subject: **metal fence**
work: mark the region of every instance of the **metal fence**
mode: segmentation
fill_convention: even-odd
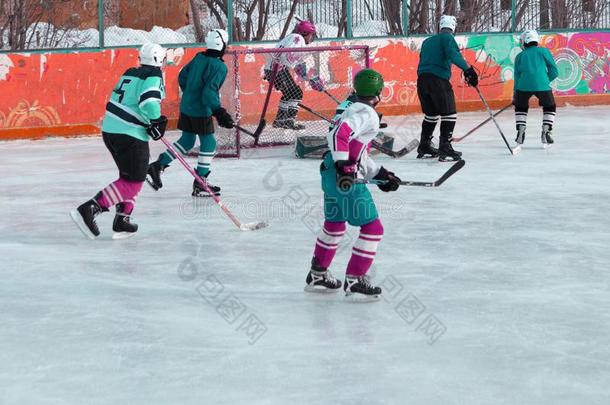
[[[209,28],[226,28],[232,42],[276,41],[290,32],[299,19],[307,19],[316,23],[319,39],[343,39],[431,34],[436,31],[441,14],[456,15],[458,22],[457,30],[464,33],[517,32],[529,28],[552,31],[565,30],[599,30],[610,29],[610,0],[109,0],[87,1],[65,0],[1,0],[0,5],[0,51],[20,50],[90,48],[133,46],[150,41],[170,45],[200,44]]]

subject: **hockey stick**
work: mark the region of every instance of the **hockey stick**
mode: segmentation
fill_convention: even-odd
[[[399,184],[402,186],[411,186],[434,187],[438,187],[443,184],[446,180],[466,165],[464,160],[459,160],[454,163],[440,178],[435,181],[431,182],[411,181],[401,181]],[[364,183],[377,184],[385,184],[385,181],[373,180]]]
[[[473,87],[475,88],[478,94],[486,108],[488,113],[489,114],[492,121],[493,121],[497,128],[504,142],[512,155],[516,154],[515,153],[515,152],[510,146],[498,123],[497,123],[489,105],[483,96],[478,86]]]
[[[464,135],[460,137],[454,137],[451,139],[455,142],[459,142],[470,135],[490,121],[491,121],[492,117],[486,119],[482,122],[473,128]],[[493,117],[496,117],[503,112],[512,106],[513,104],[511,103],[493,114]]]
[[[234,224],[242,231],[246,231],[257,230],[268,226],[268,223],[262,222],[241,223],[222,202],[219,197],[214,194],[206,183],[189,165],[179,152],[177,152],[168,140],[163,137],[160,139],[165,145],[188,171],[214,200]]]
[[[408,146],[396,151],[391,150],[378,143],[375,139],[372,142],[372,147],[381,152],[393,158],[398,158],[402,157],[411,152],[414,148],[410,148],[411,142]],[[332,121],[326,117],[301,103],[297,105],[304,110],[329,123],[332,123]],[[415,147],[416,149],[419,143]]]
[[[259,122],[259,124],[257,128],[254,132],[252,132],[236,124],[235,123],[235,128],[255,138],[255,143],[257,143],[259,138],[260,134],[265,127],[266,126],[266,122],[264,119]]]
[[[341,104],[341,101],[336,98],[336,97],[326,90],[323,90],[323,92],[327,95],[334,101],[338,104]]]
[[[269,103],[271,94],[279,68],[279,64],[274,62],[273,62],[271,75],[269,79],[269,87],[266,96],[265,101],[257,129],[254,133],[258,135],[255,138],[254,146],[257,146],[259,141],[259,137],[262,130],[266,124],[265,121],[265,116]]]

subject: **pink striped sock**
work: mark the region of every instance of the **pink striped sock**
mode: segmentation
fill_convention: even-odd
[[[377,219],[372,222],[361,227],[360,234],[352,249],[352,255],[348,264],[346,272],[347,275],[356,276],[361,276],[367,273],[374,260],[378,245],[382,238],[383,234],[383,227],[380,220]]]
[[[143,186],[143,182],[126,180],[127,179],[120,178],[119,179],[111,183],[101,191],[97,200],[101,207],[106,209],[119,203],[123,203],[124,208],[123,213],[130,215],[134,208],[136,199]]]
[[[316,258],[318,265],[325,268],[329,267],[335,255],[338,246],[344,234],[345,234],[346,226],[345,222],[333,222],[325,221],[322,229],[316,241],[316,245],[314,251],[314,258]]]

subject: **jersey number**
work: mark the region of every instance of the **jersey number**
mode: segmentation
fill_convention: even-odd
[[[115,89],[114,92],[120,95],[119,96],[118,102],[121,103],[123,99],[125,91],[122,87],[125,85],[130,83],[131,81],[131,79],[124,79],[118,87],[118,89]]]

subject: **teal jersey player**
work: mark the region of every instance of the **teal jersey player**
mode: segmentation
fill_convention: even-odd
[[[212,117],[216,118],[219,126],[230,129],[234,127],[234,122],[231,115],[221,106],[220,91],[227,74],[227,68],[222,58],[226,50],[228,38],[227,32],[221,29],[212,29],[206,36],[206,51],[197,53],[188,64],[183,67],[178,76],[178,83],[182,92],[178,129],[182,130],[182,136],[172,144],[178,152],[185,155],[194,147],[197,138],[199,138],[200,146],[196,171],[214,195],[220,195],[220,187],[210,184],[207,179],[211,171],[211,165],[216,149],[215,129]],[[147,181],[156,191],[162,187],[161,174],[176,157],[171,150],[167,150],[161,154],[157,160],[149,165]],[[208,193],[196,179],[193,183],[192,196],[197,197],[208,197]]]
[[[102,132],[127,135],[143,141],[148,141],[149,137],[146,131],[152,120],[158,119],[161,115],[161,100],[165,98],[165,92],[161,68],[157,66],[143,65],[128,69],[121,77],[117,83],[106,106],[106,111],[102,125]]]
[[[515,140],[517,144],[513,150],[519,150],[524,142],[529,108],[529,99],[533,96],[539,99],[539,103],[543,108],[543,116],[541,140],[544,149],[554,143],[552,132],[556,111],[556,105],[550,84],[558,75],[558,70],[555,62],[549,50],[538,46],[539,36],[535,30],[527,30],[520,37],[524,50],[515,57],[514,72],[514,92],[513,103],[515,107],[515,116],[517,135]]]
[[[113,239],[121,239],[134,236],[138,229],[138,225],[131,222],[131,215],[135,207],[136,201],[146,177],[149,158],[149,137],[157,141],[163,137],[168,119],[162,114],[160,104],[164,94],[162,71],[166,58],[166,50],[158,44],[148,43],[142,46],[139,51],[140,66],[128,69],[122,76],[115,87],[107,104],[102,127],[102,138],[116,165],[119,173],[119,178],[102,189],[91,199],[83,203],[70,213],[72,218],[81,231],[89,238],[94,239],[101,234],[95,219],[100,213],[107,212],[112,206],[116,207],[116,213],[112,228],[113,232]]]
[[[478,76],[473,67],[469,66],[460,53],[453,35],[455,31],[457,23],[455,16],[445,15],[440,17],[439,28],[439,33],[425,40],[422,45],[418,67],[417,92],[421,107],[424,115],[417,158],[436,158],[440,161],[461,160],[461,153],[453,149],[451,142],[457,116],[455,97],[450,81],[452,64],[456,65],[463,70],[466,81],[470,86],[476,87],[478,83]],[[439,148],[433,147],[431,143],[436,125],[440,118],[440,125]]]

